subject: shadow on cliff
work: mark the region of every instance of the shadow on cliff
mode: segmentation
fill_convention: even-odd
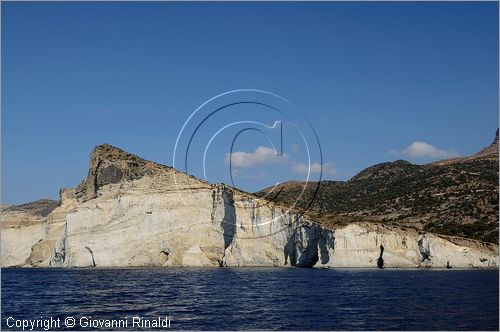
[[[329,248],[333,248],[334,243],[333,238],[328,232],[323,230],[317,225],[309,225],[307,226],[294,229],[284,248],[285,265],[290,264],[291,266],[304,267],[313,267],[319,260],[321,264],[326,264],[330,261]]]
[[[224,204],[224,216],[221,222],[221,226],[223,230],[224,242],[224,250],[226,250],[231,244],[233,240],[236,233],[236,212],[234,204],[234,201],[232,193],[224,189],[222,193]]]

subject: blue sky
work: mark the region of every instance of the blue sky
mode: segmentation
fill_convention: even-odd
[[[390,160],[405,159],[418,163],[455,155],[469,155],[489,144],[498,125],[498,3],[391,3],[171,3],[161,2],[139,3],[42,3],[2,2],[2,203],[19,203],[43,198],[57,198],[59,188],[76,186],[86,176],[89,154],[93,146],[107,142],[146,158],[170,165],[177,135],[189,115],[205,101],[225,91],[248,88],[265,90],[280,95],[293,103],[311,122],[321,144],[326,179],[347,179],[367,166]],[[236,184],[249,192],[287,179],[303,179],[304,149],[295,142],[296,136],[287,134],[282,159],[275,160],[265,136],[247,134],[235,143]],[[209,181],[228,183],[227,156],[230,138],[228,133],[209,149]],[[270,125],[277,119],[270,112],[242,107],[230,115],[233,120],[261,120]],[[202,168],[197,164],[188,171],[202,177]],[[205,131],[217,129],[226,118]]]

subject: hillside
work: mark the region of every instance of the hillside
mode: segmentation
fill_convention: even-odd
[[[58,201],[47,199],[40,199],[40,200],[24,204],[7,206],[1,208],[2,223],[2,227],[21,226],[27,226],[41,223],[46,221],[47,217],[54,209],[58,207],[60,203]]]
[[[375,165],[362,171],[348,181],[323,181],[321,184],[308,214],[327,223],[342,223],[357,221],[378,221],[440,234],[471,238],[488,242],[498,243],[498,130],[492,144],[471,157],[456,158],[419,166],[402,160]],[[288,204],[293,203],[304,187],[304,182],[289,182],[280,185],[265,198],[272,201]],[[306,187],[298,205],[303,207],[312,199],[317,185],[310,183]],[[255,194],[261,197],[270,190],[265,189]]]
[[[0,266],[5,267],[170,267],[183,266],[238,267],[261,266],[332,267],[407,267],[443,268],[449,265],[459,268],[497,268],[498,245],[472,240],[450,238],[416,230],[378,223],[351,223],[347,225],[322,225],[309,216],[305,216],[283,204],[276,204],[222,184],[213,184],[163,165],[147,160],[105,143],[96,147],[91,153],[88,173],[76,188],[60,189],[60,202],[43,200],[18,206],[2,207],[2,247]],[[382,244],[384,248],[382,264],[380,248]]]

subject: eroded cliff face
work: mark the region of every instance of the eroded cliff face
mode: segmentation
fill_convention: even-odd
[[[182,266],[280,266],[319,267],[375,267],[383,245],[383,263],[385,267],[493,267],[497,266],[498,247],[474,241],[444,239],[431,234],[420,234],[412,230],[391,229],[367,223],[353,224],[337,229],[326,229],[294,212],[224,185],[213,185],[167,167],[147,161],[108,145],[102,145],[93,150],[88,177],[76,188],[61,191],[61,204],[40,222],[26,226],[13,227],[12,223],[2,225],[2,266],[67,267]]]

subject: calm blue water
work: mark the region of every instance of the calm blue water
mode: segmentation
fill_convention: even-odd
[[[32,319],[42,316],[46,317],[87,316],[110,319],[137,315],[145,317],[171,316],[171,329],[235,330],[239,329],[363,330],[368,329],[427,330],[499,330],[498,271],[432,270],[391,270],[283,269],[222,269],[2,269],[2,329],[7,329],[6,320],[9,316],[19,319]]]

